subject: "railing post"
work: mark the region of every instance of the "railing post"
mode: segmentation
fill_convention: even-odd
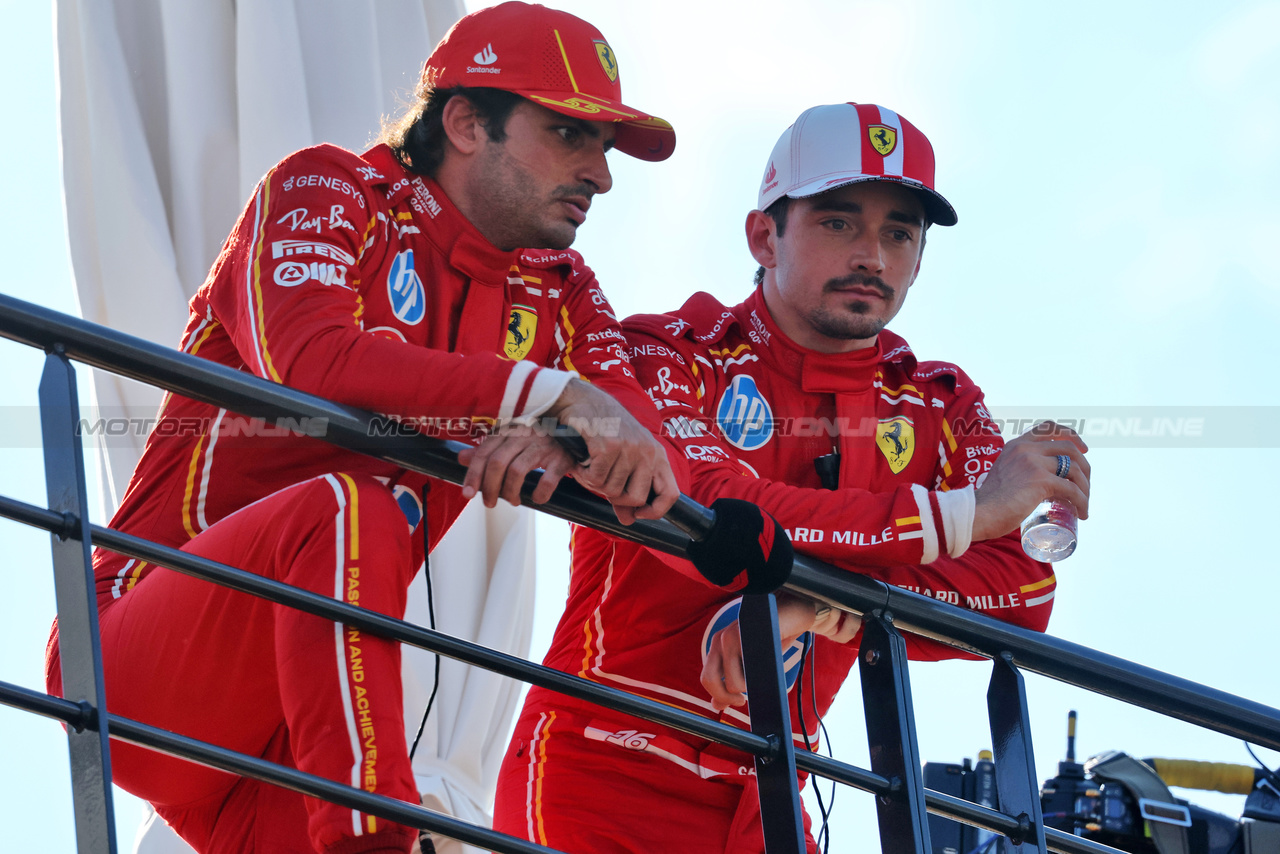
[[[59,632],[59,648],[64,698],[82,705],[97,721],[96,729],[67,727],[77,842],[79,852],[116,852],[108,731],[105,718],[105,694],[94,581],[91,563],[86,481],[82,449],[78,435],[79,411],[74,369],[59,346],[47,356],[39,391],[48,509],[64,514],[68,527],[51,538]]]
[[[904,640],[892,624],[892,614],[878,610],[863,617],[863,638],[859,652],[859,665],[872,772],[890,779],[894,786],[893,795],[876,799],[881,848],[884,854],[928,854],[930,846],[922,767],[917,744],[907,666],[907,653]]]
[[[1035,766],[1024,680],[1008,652],[1003,654],[993,662],[993,671],[987,697],[1000,809],[1027,827],[1023,837],[1013,842],[1001,840],[1002,850],[1026,854],[1032,851],[1048,854]]]
[[[805,850],[803,822],[781,650],[776,601],[772,594],[749,594],[743,596],[739,617],[752,732],[777,743],[774,757],[754,757],[766,854],[802,854]]]

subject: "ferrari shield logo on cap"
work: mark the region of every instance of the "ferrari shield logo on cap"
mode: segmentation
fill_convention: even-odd
[[[867,131],[870,143],[881,156],[887,156],[896,148],[897,136],[897,131],[893,128],[885,125],[878,124],[868,126]]]
[[[618,69],[615,56],[610,46],[604,40],[594,40],[594,44],[596,52],[603,69],[608,77],[611,83],[616,83],[618,78]]]
[[[524,359],[531,349],[536,334],[537,322],[537,316],[533,308],[526,306],[512,306],[504,349],[505,354],[510,358],[517,361]]]
[[[912,420],[904,416],[898,416],[893,418],[880,420],[876,433],[876,442],[894,474],[900,473],[909,463],[914,451],[914,432]]]

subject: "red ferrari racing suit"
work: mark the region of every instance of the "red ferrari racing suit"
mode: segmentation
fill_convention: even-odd
[[[777,329],[759,291],[730,309],[706,294],[696,294],[675,314],[634,317],[625,322],[633,368],[660,410],[666,438],[681,448],[691,467],[692,497],[705,504],[726,496],[754,501],[782,522],[798,551],[865,575],[1035,630],[1045,630],[1055,589],[1053,571],[1023,555],[1016,535],[970,544],[975,486],[1003,447],[978,387],[954,364],[918,361],[904,340],[885,330],[872,348],[840,355],[803,350]],[[534,687],[530,692],[500,776],[495,827],[569,852],[641,852],[659,850],[745,854],[764,851],[751,758],[685,734]],[[653,553],[590,529],[573,529],[573,567],[566,611],[556,630],[546,665],[748,729],[750,719],[737,707],[717,714],[699,678],[712,635],[732,621],[739,601],[734,595],[670,570]],[[800,692],[794,687],[804,647],[799,640],[785,653],[794,727],[804,721],[809,745],[816,745],[818,720],[826,713],[858,654],[852,619],[815,638]],[[907,635],[912,658],[937,659],[960,654],[948,647]],[[839,453],[838,489],[823,489],[813,460]]]
[[[478,422],[539,416],[552,405],[574,372],[609,391],[654,431],[659,418],[630,371],[621,331],[590,270],[575,251],[497,250],[457,210],[433,181],[407,172],[384,145],[360,155],[321,145],[287,157],[264,177],[195,298],[181,347],[191,354],[341,402],[399,417],[419,430],[467,440]],[[100,549],[94,558],[110,710],[396,798],[417,802],[403,737],[398,645]],[[169,394],[111,527],[401,617],[407,585],[424,557],[423,535],[433,546],[462,509],[460,489],[323,442],[324,423],[266,422]],[[408,850],[410,830],[351,811],[242,779],[113,742],[116,782],[154,803],[159,813],[201,851],[301,850],[307,837],[318,851]],[[61,692],[56,624],[46,668],[50,691]]]

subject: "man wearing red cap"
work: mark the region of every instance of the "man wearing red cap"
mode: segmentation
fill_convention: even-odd
[[[1049,425],[1004,447],[976,385],[954,364],[918,361],[909,345],[884,327],[897,314],[919,270],[928,226],[956,224],[955,210],[934,188],[934,157],[927,138],[901,115],[877,105],[836,104],[809,109],[781,136],[764,171],[757,208],[746,217],[747,244],[760,265],[754,294],[731,308],[700,292],[671,314],[632,317],[624,323],[636,374],[660,409],[665,437],[682,449],[691,469],[691,496],[704,503],[727,496],[756,502],[782,523],[800,553],[1034,630],[1045,629],[1056,587],[1051,567],[1024,556],[1015,528],[1044,497],[1060,498],[1087,511],[1088,471],[1083,444],[1072,431]],[[494,827],[565,851],[604,854],[677,850],[697,854],[751,854],[764,851],[752,758],[666,727],[534,688],[530,691],[500,775]],[[743,728],[750,728],[736,619],[740,598],[669,570],[650,551],[590,529],[575,528],[569,601],[546,660],[547,665]],[[858,653],[860,618],[805,599],[782,595],[779,612],[793,726],[799,748],[816,747],[819,726]],[[906,640],[915,659],[957,657],[958,651],[912,636]]]
[[[620,328],[589,268],[570,247],[595,195],[610,190],[609,148],[651,161],[669,157],[675,137],[668,123],[623,104],[614,52],[596,28],[573,16],[538,6],[509,3],[461,18],[427,61],[416,107],[364,155],[322,145],[286,157],[263,178],[192,306],[182,346],[186,352],[352,405],[395,416],[426,432],[468,439],[479,424],[498,426],[464,461],[470,468],[461,488],[175,395],[168,396],[112,527],[389,615],[403,615],[408,581],[472,494],[515,501],[526,472],[546,469],[534,500],[545,500],[566,472],[607,497],[623,520],[658,517],[676,500],[677,483],[654,432],[659,418],[629,369]],[[404,739],[398,644],[99,549],[94,557],[109,708],[114,712],[391,797],[417,802]],[[117,742],[112,755],[115,782],[155,804],[159,813],[199,852],[409,850],[414,832],[375,817]],[[560,446],[534,431],[508,429],[539,418],[579,429],[591,458],[578,466]],[[61,692],[56,628],[46,665],[49,688]]]

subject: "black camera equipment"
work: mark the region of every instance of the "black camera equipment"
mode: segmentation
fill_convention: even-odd
[[[924,765],[924,787],[995,809],[999,809],[994,766],[991,751],[981,750],[975,765],[967,757],[961,765],[930,762]],[[965,854],[978,851],[992,852],[999,834],[930,814],[928,820],[933,854]]]
[[[1068,715],[1067,756],[1058,766],[1058,774],[1042,784],[1041,801],[1045,825],[1135,854],[1280,854],[1280,777],[1265,767],[1153,758],[1139,760],[1116,750],[1096,755],[1082,764],[1075,761],[1075,711]],[[991,754],[981,751],[977,765],[925,763],[924,774],[926,787],[998,809],[993,765],[986,758]],[[1009,848],[1007,841],[991,833],[930,814],[930,832],[933,854],[989,854]],[[1173,797],[1168,786],[1247,795],[1241,818],[1237,819]]]

